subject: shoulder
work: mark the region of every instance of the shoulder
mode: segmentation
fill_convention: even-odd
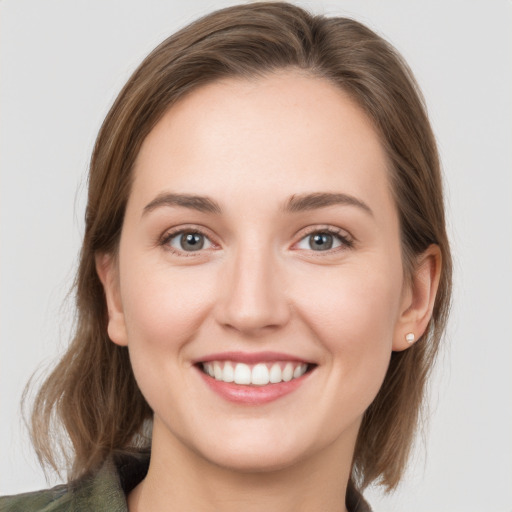
[[[126,500],[122,491],[117,484],[112,485],[112,480],[103,476],[92,479],[86,479],[66,485],[61,485],[50,489],[10,496],[0,497],[0,512],[119,512],[126,512]]]
[[[69,506],[71,501],[72,494],[67,485],[61,485],[53,488],[41,491],[31,492],[10,496],[0,497],[0,512],[40,512],[38,511],[50,512],[65,511],[70,510]]]
[[[149,452],[144,451],[139,453],[121,453],[108,458],[100,469],[92,475],[65,485],[60,485],[50,489],[10,496],[0,497],[0,512],[127,512],[126,496],[145,476],[149,463]]]

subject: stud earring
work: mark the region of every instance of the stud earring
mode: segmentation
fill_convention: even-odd
[[[412,344],[415,342],[415,334],[411,332],[405,335],[405,340],[406,338],[407,343],[411,345]]]

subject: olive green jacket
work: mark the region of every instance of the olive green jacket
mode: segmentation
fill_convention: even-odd
[[[109,458],[98,472],[92,476],[67,485],[61,485],[50,489],[11,496],[0,497],[0,512],[128,512],[126,496],[146,475],[149,465],[149,453],[140,453],[120,456]],[[359,493],[350,485],[347,495],[347,507],[350,512],[371,512],[370,508]]]

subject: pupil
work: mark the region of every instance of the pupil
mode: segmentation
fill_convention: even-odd
[[[333,239],[332,235],[324,233],[318,233],[311,236],[310,245],[312,249],[317,250],[327,250],[332,248],[333,243]]]
[[[195,251],[202,249],[204,245],[204,238],[202,234],[196,233],[188,233],[182,235],[181,240],[181,245],[184,250]]]

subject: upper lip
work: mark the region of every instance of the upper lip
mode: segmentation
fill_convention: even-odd
[[[299,357],[284,353],[270,351],[256,352],[226,351],[228,352],[215,353],[206,355],[193,361],[194,364],[203,363],[213,361],[227,361],[238,362],[248,364],[255,364],[260,362],[283,361],[289,361],[303,363],[309,363],[311,362]]]

